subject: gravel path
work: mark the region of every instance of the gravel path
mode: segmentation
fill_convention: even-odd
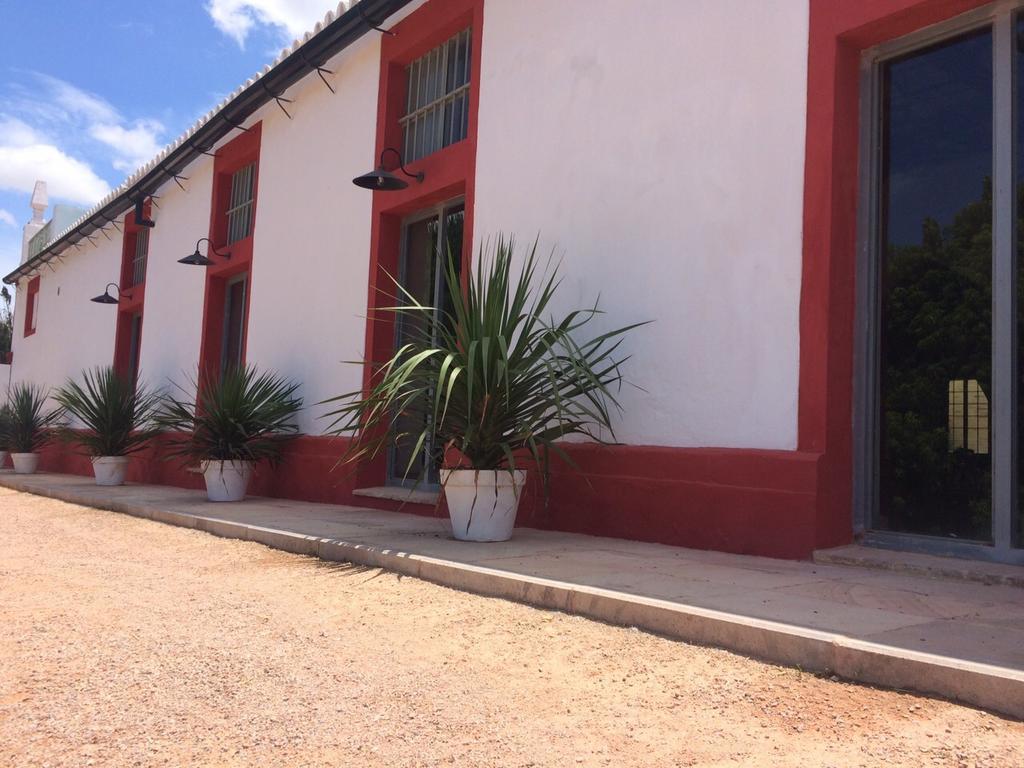
[[[628,766],[1024,766],[1024,724],[943,702],[836,682],[733,655],[498,600],[478,597],[376,570],[331,564],[192,531],[0,489],[0,766]]]

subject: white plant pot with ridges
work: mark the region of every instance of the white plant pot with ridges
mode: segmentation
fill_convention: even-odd
[[[229,502],[240,501],[245,498],[248,484],[253,472],[253,461],[230,461],[208,460],[201,463],[209,500],[215,502]]]
[[[447,502],[454,537],[460,540],[482,542],[506,541],[511,537],[522,492],[526,479],[526,471],[457,469],[441,471],[441,478]]]
[[[104,456],[102,457],[93,457],[92,462],[96,485],[101,486],[118,486],[124,483],[129,458],[124,456]]]
[[[20,474],[33,474],[37,471],[39,459],[39,453],[11,453],[11,457],[15,473]]]
[[[0,450],[0,469],[5,468],[7,460],[8,452],[7,450]]]

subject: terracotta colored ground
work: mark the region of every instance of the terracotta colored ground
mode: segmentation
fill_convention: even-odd
[[[459,592],[379,571],[327,564],[263,547],[0,489],[0,766],[11,766],[767,766],[1024,766],[1024,725],[948,703],[842,683],[628,630]]]

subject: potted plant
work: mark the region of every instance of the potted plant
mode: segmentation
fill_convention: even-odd
[[[65,385],[57,390],[54,397],[68,415],[78,422],[76,429],[67,427],[62,430],[62,436],[69,441],[79,444],[90,456],[97,486],[114,486],[123,484],[130,455],[144,448],[157,432],[154,418],[159,396],[116,372],[112,366],[83,371],[81,383],[69,379]]]
[[[46,410],[47,391],[31,383],[21,382],[12,387],[8,396],[8,407],[10,412],[9,447],[15,472],[19,474],[31,474],[36,472],[39,459],[38,451],[52,439],[55,425],[62,415],[60,409]]]
[[[523,258],[517,275],[511,271],[516,242],[499,238],[492,253],[481,252],[465,291],[451,254],[445,272],[448,297],[442,310],[424,306],[398,284],[402,306],[388,308],[406,327],[419,330],[374,373],[368,390],[348,393],[329,400],[332,434],[353,436],[342,461],[349,462],[376,455],[399,440],[408,440],[419,451],[426,445],[436,463],[446,462],[440,474],[455,538],[476,541],[503,541],[511,537],[528,465],[538,468],[547,491],[550,452],[573,464],[557,442],[577,435],[596,440],[614,439],[609,410],[619,407],[612,391],[622,383],[617,347],[633,325],[582,337],[589,323],[602,314],[597,306],[568,312],[556,321],[552,299],[560,281],[557,265],[539,270],[536,241]],[[409,412],[425,413],[415,421],[423,426],[400,434],[395,425],[411,423]]]
[[[0,470],[5,466],[10,447],[11,418],[12,419],[10,408],[8,404],[0,405]]]
[[[178,387],[185,397],[165,396],[157,421],[168,433],[169,458],[177,457],[198,462],[204,477],[210,501],[241,501],[244,497],[256,463],[264,459],[274,464],[279,460],[283,444],[299,432],[293,419],[302,407],[302,399],[295,396],[299,385],[272,373],[260,372],[253,366],[230,367],[220,376],[205,375],[194,381],[190,390]]]

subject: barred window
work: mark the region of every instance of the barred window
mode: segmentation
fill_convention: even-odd
[[[949,428],[948,435],[949,451],[963,449],[979,454],[989,454],[989,406],[988,399],[977,379],[959,379],[948,381],[948,418]]]
[[[141,284],[145,281],[147,263],[149,240],[149,228],[142,228],[137,231],[135,241],[135,249],[132,261],[131,272],[131,282],[129,287]]]
[[[227,212],[228,223],[226,244],[230,245],[249,236],[252,228],[252,217],[255,162],[244,167],[232,174],[230,203]]]
[[[471,29],[466,29],[410,64],[408,68],[408,89],[406,115],[400,119],[403,128],[404,160],[411,162],[464,139],[468,133],[468,118],[471,48]]]

